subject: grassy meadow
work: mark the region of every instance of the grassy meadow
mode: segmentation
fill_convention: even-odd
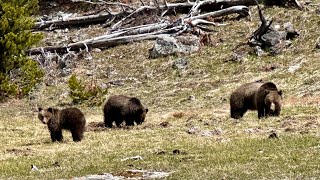
[[[95,128],[86,130],[84,140],[78,143],[73,142],[69,132],[63,131],[64,141],[60,143],[52,143],[46,126],[38,120],[36,110],[38,106],[47,107],[67,107],[71,100],[68,96],[67,80],[70,76],[58,78],[48,75],[29,97],[21,100],[12,99],[0,104],[0,179],[70,179],[87,175],[109,173],[117,175],[132,169],[167,172],[171,174],[166,179],[319,179],[320,175],[320,57],[320,49],[316,49],[316,42],[320,42],[319,25],[320,27],[319,0],[313,0],[303,12],[296,9],[275,7],[265,8],[264,13],[269,19],[274,18],[273,25],[282,25],[287,22],[291,22],[301,35],[292,41],[292,45],[276,56],[265,56],[259,57],[248,53],[241,62],[229,61],[237,45],[246,41],[260,24],[256,7],[251,7],[252,19],[233,20],[229,18],[219,19],[228,25],[213,27],[212,37],[214,44],[202,47],[199,52],[188,55],[179,55],[155,59],[148,59],[148,51],[154,43],[149,41],[119,46],[96,52],[91,52],[90,59],[80,57],[73,69],[73,73],[85,80],[95,79],[99,83],[106,83],[110,81],[118,81],[121,85],[112,85],[109,89],[107,97],[113,94],[122,94],[138,97],[149,110],[146,120],[142,125],[126,128]],[[250,111],[240,120],[230,119],[229,98],[232,91],[243,83],[255,81],[260,79],[274,82],[284,92],[283,107],[280,117],[272,117],[258,120],[256,112]],[[88,124],[103,121],[102,106],[76,105],[84,112]],[[188,59],[187,69],[173,69],[171,63],[180,58]],[[103,33],[99,28],[87,27],[88,35]],[[44,41],[56,37],[53,32],[46,32]],[[141,160],[122,160],[137,155],[142,156]],[[80,31],[75,29],[68,32],[70,36]],[[46,86],[45,81],[54,81],[54,85]],[[276,133],[278,138],[269,138],[271,133]],[[40,170],[32,171],[30,165],[34,165]],[[298,67],[294,72],[288,70],[294,66]]]

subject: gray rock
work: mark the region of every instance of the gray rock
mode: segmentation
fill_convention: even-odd
[[[50,77],[45,80],[45,85],[48,86],[53,86],[57,83],[54,82],[56,82],[53,77]]]
[[[120,176],[115,176],[109,173],[103,173],[105,174],[94,175],[90,175],[82,177],[77,177],[71,178],[74,180],[122,180],[125,178]]]
[[[102,50],[98,48],[94,48],[93,50],[92,48],[92,52],[101,52]]]
[[[165,57],[170,55],[179,54],[177,53],[189,54],[198,51],[200,46],[200,40],[197,36],[191,35],[174,37],[167,35],[161,35],[156,41],[153,48],[149,50],[149,57],[152,58]]]
[[[270,49],[270,53],[274,55],[281,53],[281,51],[287,46],[285,46],[286,44],[285,39],[286,41],[287,32],[283,31],[278,31],[273,29],[269,29],[261,38],[261,47],[269,47]]]
[[[287,22],[283,24],[283,26],[286,31],[294,31],[294,30],[293,26],[291,22]]]
[[[75,180],[114,180],[137,179],[163,179],[167,177],[171,174],[171,172],[167,173],[168,172],[156,171],[137,170],[125,170],[127,171],[123,171],[120,176],[117,176],[110,173],[99,174],[95,175],[90,175],[82,177],[75,177],[71,179]],[[136,176],[131,176],[134,175]]]
[[[255,46],[255,49],[254,49],[257,56],[262,56],[266,54],[264,50],[261,50],[263,49],[259,46]]]
[[[230,60],[228,61],[238,62],[242,63],[244,61],[246,54],[247,53],[239,52],[234,52],[232,55]]]
[[[94,73],[93,70],[87,70],[86,73],[87,76],[93,76]]]
[[[201,131],[200,130],[198,127],[193,127],[195,126],[192,127],[187,130],[188,135],[189,134],[197,134]]]
[[[264,42],[262,43],[270,47],[275,46],[279,43],[280,43],[283,38],[284,35],[278,31],[276,30],[268,30],[261,38],[261,40]]]
[[[172,68],[177,69],[186,69],[188,64],[188,60],[183,58],[179,58],[173,62],[172,67]]]
[[[60,77],[65,77],[71,74],[72,73],[72,69],[70,68],[63,68],[60,72]]]
[[[299,32],[295,29],[294,30],[292,23],[290,22],[286,22],[288,23],[284,23],[283,26],[286,33],[285,39],[288,40],[293,39],[299,36]]]
[[[281,29],[279,25],[274,26],[276,27],[275,28],[269,27],[269,29],[260,37],[261,36],[256,36],[256,37],[250,40],[250,44],[255,47],[255,53],[259,56],[263,54],[263,52],[255,46],[259,46],[261,49],[274,55],[281,53],[283,49],[287,48],[288,47],[293,43],[289,40],[291,40],[299,36],[299,32],[295,29],[293,27],[292,23],[288,22],[285,23],[283,25]]]
[[[49,3],[49,6],[55,7],[59,5],[54,1],[49,1],[48,5]]]
[[[187,100],[192,101],[194,101],[195,100],[195,96],[193,95],[189,95],[187,99]]]

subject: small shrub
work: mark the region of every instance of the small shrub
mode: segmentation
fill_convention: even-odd
[[[105,98],[104,96],[107,94],[107,88],[105,89],[102,88],[97,85],[97,82],[92,79],[90,82],[86,83],[84,81],[80,80],[77,79],[76,75],[73,74],[70,78],[68,82],[68,84],[70,91],[69,95],[74,103],[77,104],[85,103],[85,104],[93,106],[96,105],[100,105],[104,102]]]

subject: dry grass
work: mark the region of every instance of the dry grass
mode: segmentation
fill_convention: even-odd
[[[79,58],[73,70],[84,79],[95,78],[100,84],[118,80],[123,85],[110,87],[109,94],[125,94],[139,97],[149,109],[146,122],[140,126],[129,128],[100,129],[99,131],[90,130],[85,133],[85,139],[79,143],[73,143],[69,132],[64,132],[64,143],[51,143],[46,127],[39,122],[36,116],[36,106],[56,106],[69,103],[68,90],[65,83],[68,77],[58,79],[53,86],[40,85],[33,94],[31,100],[12,100],[0,105],[0,179],[58,179],[110,172],[118,174],[129,169],[173,172],[167,179],[316,179],[320,176],[319,141],[320,115],[319,110],[320,86],[319,82],[320,50],[314,49],[318,36],[319,16],[314,12],[315,7],[309,7],[309,12],[275,7],[265,9],[265,15],[274,18],[274,25],[290,21],[301,34],[286,51],[277,56],[257,57],[253,55],[247,55],[242,63],[225,61],[231,58],[233,48],[246,40],[258,25],[258,17],[254,7],[253,21],[244,20],[236,21],[224,20],[229,26],[213,28],[218,32],[213,33],[214,38],[224,40],[213,46],[203,48],[197,53],[186,56],[180,55],[156,59],[148,59],[148,49],[152,47],[153,42],[143,42],[119,46],[98,52],[91,52],[92,59]],[[281,116],[258,120],[256,112],[248,112],[243,119],[236,121],[229,117],[229,96],[233,89],[244,83],[254,81],[261,78],[275,82],[284,92],[283,110]],[[81,105],[88,122],[103,122],[102,107],[89,107]],[[189,64],[186,70],[172,69],[172,62],[180,57],[188,59]],[[289,67],[303,61],[300,69],[292,73],[288,71]],[[138,155],[142,156],[143,160],[120,161],[121,159]],[[269,135],[275,131],[280,139],[268,139]],[[264,71],[271,64],[276,64],[276,70]],[[199,129],[199,133],[188,133],[191,128]],[[31,164],[35,165],[41,170],[31,171]],[[77,30],[71,30],[66,35],[75,34]],[[180,150],[180,154],[173,153],[174,150]],[[103,33],[99,29],[97,33]],[[189,96],[195,97],[190,100]]]

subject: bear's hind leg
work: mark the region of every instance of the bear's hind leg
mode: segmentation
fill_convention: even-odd
[[[114,122],[114,115],[110,114],[112,113],[106,112],[104,114],[104,121],[105,127],[112,128],[113,120]]]
[[[116,124],[117,127],[120,127],[123,121],[123,119],[121,115],[116,115],[115,117],[114,115],[114,120]]]
[[[73,140],[75,142],[81,141],[83,138],[83,131],[79,132],[80,131],[71,131]]]
[[[112,125],[113,121],[106,119],[105,122],[105,127],[113,128],[112,127]]]
[[[134,120],[125,120],[126,124],[126,126],[134,126]]]
[[[120,121],[116,121],[116,126],[119,127],[121,126],[122,122]]]
[[[238,119],[242,118],[244,114],[246,111],[247,110],[239,109],[234,110],[236,109],[231,109],[231,118]]]

